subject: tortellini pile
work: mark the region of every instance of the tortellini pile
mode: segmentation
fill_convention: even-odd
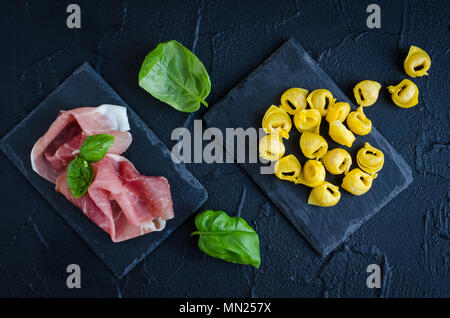
[[[274,169],[275,174],[279,179],[305,185],[312,188],[308,200],[308,204],[324,207],[334,206],[339,202],[341,195],[338,187],[326,181],[326,171],[333,175],[344,175],[341,186],[346,191],[356,196],[362,195],[369,191],[375,178],[384,165],[384,155],[382,151],[374,147],[367,142],[357,153],[356,158],[357,168],[350,169],[353,163],[352,158],[348,151],[342,148],[329,149],[327,141],[319,134],[323,116],[329,125],[328,133],[331,139],[341,145],[351,148],[357,135],[361,136],[368,135],[372,129],[372,121],[365,115],[364,108],[375,104],[382,86],[378,82],[370,80],[362,80],[353,89],[354,97],[359,106],[356,110],[352,111],[348,102],[337,102],[332,93],[326,89],[317,89],[310,92],[306,89],[293,87],[282,93],[280,107],[273,105],[266,111],[261,125],[268,135],[261,139],[259,146],[260,156],[270,161],[276,161]],[[398,84],[387,87],[391,95],[392,101],[401,108],[409,108],[418,104],[419,89],[410,79],[404,79]],[[411,46],[408,54],[404,62],[404,69],[407,75],[414,78],[427,75],[431,65],[431,60],[429,55],[419,47]],[[307,159],[303,167],[297,158],[291,154],[284,156],[286,150],[282,139],[288,139],[292,126],[291,116],[295,127],[301,134],[299,145],[302,153]]]
[[[270,161],[276,161],[274,171],[277,178],[312,188],[308,200],[308,204],[324,207],[336,206],[342,196],[339,187],[326,181],[326,171],[333,175],[344,175],[341,187],[353,195],[362,195],[370,189],[373,181],[384,164],[384,156],[382,152],[367,143],[357,153],[356,162],[359,168],[350,169],[353,163],[350,153],[342,148],[329,149],[327,141],[320,135],[320,127],[323,116],[329,125],[329,136],[336,142],[344,146],[351,148],[356,138],[355,135],[366,135],[370,133],[372,124],[363,111],[363,107],[373,105],[376,101],[381,85],[372,81],[364,81],[354,88],[362,102],[357,110],[351,112],[350,105],[345,102],[337,102],[330,91],[325,89],[318,89],[311,92],[302,88],[290,88],[282,94],[280,107],[272,105],[266,112],[263,118],[262,127],[267,135],[261,139],[259,146],[260,156]],[[292,123],[290,115],[292,115],[295,128],[301,133],[299,144],[301,152],[307,159],[303,166],[294,154],[284,155],[286,150],[282,139],[289,139]]]

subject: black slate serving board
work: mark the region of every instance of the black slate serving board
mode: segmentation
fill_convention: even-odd
[[[352,156],[353,162],[352,168],[356,167],[356,153],[367,141],[373,146],[382,150],[385,156],[385,163],[370,191],[362,196],[354,196],[341,189],[341,200],[336,206],[325,208],[307,205],[310,188],[280,180],[273,175],[260,173],[261,163],[242,163],[241,165],[266,194],[279,208],[316,251],[325,256],[396,196],[412,182],[412,173],[409,166],[374,127],[368,136],[358,136],[351,149],[339,145],[331,140],[328,135],[328,124],[323,118],[321,126],[321,134],[327,141],[330,149],[341,147],[348,150]],[[241,127],[245,129],[251,127],[260,128],[264,113],[272,105],[279,105],[281,94],[287,89],[293,87],[302,87],[310,91],[320,88],[328,88],[337,100],[350,103],[353,110],[357,108],[353,104],[321,68],[305,51],[295,39],[291,38],[206,113],[204,119],[209,127],[217,127],[225,134],[225,129]],[[286,154],[294,154],[300,161],[303,166],[307,159],[302,155],[299,145],[300,134],[293,125],[289,140],[285,140]],[[343,176],[333,176],[327,172],[326,180],[340,186]],[[237,150],[227,149],[229,152]]]
[[[183,164],[177,164],[172,161],[170,151],[162,142],[145,124],[137,115],[95,71],[88,63],[84,63],[52,93],[43,101],[21,122],[1,140],[1,149],[32,184],[48,201],[119,279],[125,275],[159,245],[181,224],[207,200],[207,191],[187,169]],[[174,219],[168,221],[164,230],[160,232],[156,232],[123,242],[113,243],[108,235],[87,218],[79,209],[66,200],[64,196],[55,191],[53,184],[42,178],[32,170],[30,160],[30,153],[35,141],[45,133],[58,114],[59,110],[87,106],[97,106],[101,104],[114,104],[127,107],[127,112],[133,138],[131,146],[123,155],[129,159],[142,174],[166,177],[170,183],[175,215]]]

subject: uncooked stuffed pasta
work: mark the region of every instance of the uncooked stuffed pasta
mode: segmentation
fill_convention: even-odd
[[[303,110],[307,107],[307,103],[306,98],[309,92],[308,90],[301,88],[290,88],[282,94],[281,99],[281,103],[280,108],[281,108],[291,115],[295,115],[299,111]]]
[[[352,159],[349,153],[345,150],[341,148],[336,148],[331,150],[330,150],[323,156],[322,161],[327,171],[334,175],[337,175],[348,172],[352,164]]]
[[[312,189],[309,196],[308,200],[308,204],[323,207],[328,207],[336,205],[340,199],[341,195],[338,187],[330,183],[325,181],[320,185]]]
[[[284,110],[276,106],[272,105],[266,112],[262,122],[262,126],[266,133],[271,134],[276,134],[283,138],[288,139],[289,137],[289,132],[292,126],[292,122],[290,117],[288,113]]]
[[[309,132],[304,132],[300,138],[300,147],[302,151],[306,158],[313,159],[317,159],[322,157],[326,153],[328,149],[328,145],[324,138],[318,134],[313,133]]]
[[[368,174],[374,174],[381,170],[384,164],[384,154],[380,150],[373,147],[367,142],[366,142],[364,147],[359,150],[357,154],[356,159],[358,166]]]

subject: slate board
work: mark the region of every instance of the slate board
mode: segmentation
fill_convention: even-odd
[[[411,168],[374,127],[368,136],[357,136],[351,150],[332,141],[328,135],[328,123],[323,119],[321,127],[321,134],[327,141],[330,149],[341,147],[350,151],[353,161],[352,169],[356,167],[356,153],[367,141],[373,146],[382,150],[385,156],[385,163],[370,191],[362,196],[353,196],[341,188],[341,200],[336,206],[327,208],[313,206],[306,204],[311,188],[280,180],[273,175],[260,174],[261,163],[242,163],[241,165],[266,194],[279,208],[318,253],[325,256],[334,249],[365,222],[396,196],[412,182]],[[272,104],[279,105],[281,94],[287,89],[293,87],[302,87],[310,91],[320,88],[328,88],[337,100],[348,102],[353,109],[357,109],[353,104],[321,68],[305,51],[295,39],[291,38],[206,113],[204,119],[209,127],[218,127],[224,135],[226,127],[235,128],[260,127],[264,113]],[[302,154],[299,145],[300,134],[293,125],[289,140],[285,141],[286,154],[294,154],[303,166],[307,159]],[[326,180],[340,186],[343,177],[327,173]],[[230,152],[236,150],[226,149]]]
[[[87,62],[79,68],[1,140],[1,149],[32,184],[93,250],[119,279],[125,275],[158,246],[181,224],[207,200],[207,191],[187,169],[183,164],[175,164],[171,158],[171,152],[137,115],[98,74]],[[141,174],[166,177],[170,183],[175,215],[174,219],[168,221],[164,230],[160,232],[156,232],[123,242],[113,243],[108,235],[87,218],[78,208],[73,205],[61,194],[55,191],[53,184],[42,178],[32,170],[30,160],[30,152],[37,139],[45,133],[61,109],[68,109],[86,106],[97,106],[101,104],[113,104],[126,106],[133,139],[131,146],[123,155],[130,160]]]

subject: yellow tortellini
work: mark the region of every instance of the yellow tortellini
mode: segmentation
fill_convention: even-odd
[[[344,102],[337,102],[339,103],[334,103],[330,105],[327,112],[326,119],[329,123],[335,120],[340,120],[338,121],[344,122],[348,115],[350,111],[350,106],[348,103]]]
[[[276,106],[272,105],[266,112],[263,118],[262,125],[265,132],[269,134],[276,134],[283,138],[288,139],[290,130],[292,126],[292,122],[290,117],[288,113],[284,110]]]
[[[358,135],[366,135],[370,133],[372,128],[372,124],[371,120],[368,119],[364,113],[363,108],[364,107],[359,107],[357,110],[350,113],[347,118],[347,125],[352,132]]]
[[[343,180],[341,187],[350,193],[357,196],[361,195],[367,192],[371,188],[373,179],[376,178],[376,175],[370,175],[364,172],[357,167],[346,174]]]
[[[324,207],[328,207],[336,205],[340,199],[341,195],[338,187],[328,182],[323,182],[322,184],[312,189],[309,196],[308,200],[308,204],[313,205]]]
[[[322,159],[322,161],[327,171],[334,175],[337,175],[348,172],[352,164],[352,159],[349,153],[345,150],[341,148],[336,148],[327,152]]]
[[[350,148],[354,142],[355,138],[354,134],[350,130],[345,127],[345,125],[338,120],[334,120],[336,121],[331,122],[329,126],[329,136],[336,142],[342,145],[344,145]]]
[[[321,122],[322,117],[319,111],[315,109],[305,109],[297,112],[294,116],[294,124],[298,131],[302,133],[305,132],[312,132],[318,134]]]
[[[328,151],[328,143],[319,133],[323,116],[329,124],[329,135],[332,140],[340,144],[351,148],[355,140],[355,135],[366,135],[370,133],[372,128],[372,121],[365,115],[363,107],[373,105],[377,100],[381,85],[373,81],[366,80],[357,84],[354,88],[354,95],[360,107],[351,112],[350,103],[342,102],[337,102],[330,91],[326,89],[317,89],[308,94],[308,90],[296,87],[288,89],[282,94],[280,106],[272,105],[266,112],[262,122],[262,126],[267,135],[259,141],[259,153],[262,158],[271,161],[275,161],[274,172],[277,178],[312,188],[308,200],[308,204],[323,207],[330,207],[336,205],[341,197],[340,187],[325,181],[327,171],[334,175],[345,174],[341,187],[350,193],[359,196],[369,191],[375,178],[384,165],[384,157],[383,153],[366,142],[364,147],[359,150],[356,157],[358,167],[351,170],[352,158],[349,152],[341,148],[336,148]],[[394,102],[401,107],[412,107],[418,103],[418,90],[414,83],[406,79],[397,85],[388,87]],[[304,156],[309,159],[303,166],[293,153],[284,156],[286,149],[283,143],[283,139],[289,139],[289,134],[292,128],[292,123],[301,134],[299,145]],[[420,57],[410,55],[421,53],[412,47],[408,56],[408,64],[414,72],[426,72],[430,66]],[[405,71],[407,63],[405,59]]]
[[[426,75],[428,75],[427,71],[428,71],[431,65],[431,60],[428,54],[424,50],[420,48],[415,46],[411,46],[408,54],[404,62],[404,69],[407,74],[412,77],[420,77]]]
[[[275,161],[279,159],[284,155],[285,151],[285,147],[283,143],[281,138],[277,135],[267,135],[261,139],[259,143],[259,153],[261,157],[267,160],[271,161]]]
[[[281,99],[281,103],[280,108],[281,108],[291,115],[295,115],[300,110],[306,109],[307,105],[306,98],[309,92],[308,90],[301,88],[290,88],[282,94]]]
[[[276,176],[280,179],[289,181],[297,183],[297,179],[300,175],[301,171],[301,165],[295,156],[291,154],[282,158],[275,164],[274,171]]]
[[[409,108],[417,105],[419,101],[419,90],[416,85],[408,79],[405,79],[398,84],[394,86],[388,86],[389,93],[391,93],[392,101],[398,106],[404,108]]]
[[[381,170],[384,164],[384,155],[382,151],[373,147],[367,142],[366,142],[364,147],[359,150],[357,154],[356,159],[358,166],[368,174],[374,174]]]
[[[303,153],[307,158],[312,159],[318,159],[325,155],[328,149],[328,145],[326,141],[323,137],[318,134],[313,133],[309,132],[304,132],[300,138],[300,147]]]
[[[359,83],[354,87],[353,91],[355,98],[357,102],[360,106],[371,106],[377,101],[379,93],[381,86],[378,82],[369,80],[364,80]]]
[[[325,177],[326,173],[323,165],[320,161],[316,160],[308,160],[305,164],[301,173],[297,181],[297,182],[305,185],[311,187],[315,187],[321,184],[325,181]]]
[[[336,99],[334,99],[332,94],[329,90],[325,89],[317,89],[313,91],[307,96],[307,101],[311,108],[316,109],[320,112],[322,117],[326,116],[327,114],[328,108],[334,103]]]

